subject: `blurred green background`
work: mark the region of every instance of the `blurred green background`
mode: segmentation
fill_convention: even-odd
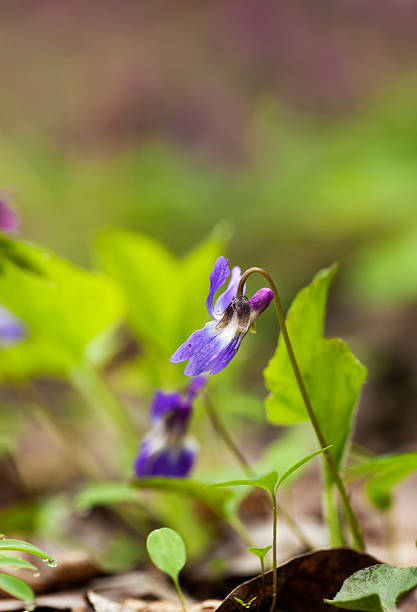
[[[369,363],[367,348],[371,344],[379,356],[375,374],[383,375],[385,361],[397,361],[401,385],[415,374],[409,353],[416,338],[415,324],[417,255],[417,91],[415,22],[417,11],[415,3],[325,1],[318,6],[303,0],[288,5],[262,0],[258,2],[235,0],[226,3],[146,2],[127,1],[122,4],[42,1],[29,4],[17,2],[3,6],[0,33],[2,100],[0,107],[0,187],[12,197],[21,214],[24,237],[45,244],[78,264],[91,265],[91,245],[102,226],[116,225],[153,236],[181,256],[217,228],[231,237],[227,254],[233,264],[265,266],[274,274],[287,305],[295,291],[320,267],[338,259],[342,267],[331,306],[329,332],[356,337],[359,353]],[[257,352],[263,359],[271,354],[276,340],[261,334]]]
[[[116,3],[40,0],[29,4],[18,0],[1,4],[0,51],[2,94],[0,106],[0,190],[19,210],[23,236],[84,267],[97,266],[95,243],[102,227],[117,226],[151,236],[181,257],[211,234],[229,239],[226,255],[233,265],[266,267],[274,276],[287,306],[298,289],[309,281],[317,269],[338,260],[342,266],[329,303],[328,332],[348,340],[370,371],[358,423],[357,439],[376,451],[405,450],[415,447],[417,264],[417,39],[415,35],[416,2],[325,0],[319,4],[301,0],[285,4],[268,1],[188,2],[184,0]],[[258,398],[265,396],[261,372],[277,343],[273,309],[260,320],[251,350],[244,351],[242,385]],[[231,413],[261,414],[260,403],[232,405],[236,371],[225,378]],[[121,387],[129,389],[141,375],[135,361]],[[209,281],[205,276],[197,281],[203,292]],[[167,291],[166,301],[178,299]]]

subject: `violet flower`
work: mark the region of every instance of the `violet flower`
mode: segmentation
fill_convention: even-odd
[[[8,204],[4,198],[0,196],[0,231],[8,233],[13,233],[17,232],[19,228],[18,219],[16,214],[13,208]]]
[[[11,346],[19,342],[26,335],[24,327],[17,317],[14,316],[6,306],[0,304],[0,347],[6,347]],[[0,231],[8,233],[13,233],[18,231],[18,223],[16,214],[7,202],[0,196]]]
[[[4,305],[0,304],[0,347],[8,347],[17,343],[25,337],[26,333],[24,327],[17,317],[14,316]]]
[[[135,472],[138,478],[152,476],[186,477],[192,469],[197,453],[198,447],[196,441],[186,436],[189,421],[192,413],[192,403],[196,395],[205,383],[205,377],[201,376],[192,380],[183,396],[178,392],[167,393],[160,391],[156,392],[150,410],[151,430],[144,438],[134,465]]]
[[[273,297],[272,289],[264,288],[260,289],[249,299],[245,296],[236,297],[238,287],[241,276],[241,271],[239,267],[233,267],[228,287],[218,298],[213,309],[213,301],[215,293],[225,282],[230,273],[228,265],[228,260],[221,256],[217,260],[210,275],[210,290],[206,301],[207,309],[213,320],[207,323],[203,328],[196,331],[175,351],[170,360],[173,363],[189,360],[184,373],[188,376],[196,376],[208,370],[213,375],[224,369],[235,355],[243,339],[260,314],[267,308]]]

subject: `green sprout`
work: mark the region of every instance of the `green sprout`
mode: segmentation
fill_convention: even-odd
[[[277,491],[281,484],[294,472],[304,464],[318,455],[328,450],[331,446],[327,446],[305,457],[297,462],[285,471],[280,478],[277,471],[272,471],[261,476],[245,479],[232,480],[214,484],[209,486],[216,487],[247,486],[257,487],[265,490],[271,495],[273,511],[273,531],[272,535],[273,571],[273,596],[270,609],[270,612],[274,612],[277,598]]]
[[[181,605],[183,612],[186,612],[186,609],[182,592],[179,583],[179,573],[184,566],[186,561],[186,549],[182,538],[177,532],[169,528],[161,528],[153,531],[147,536],[146,547],[149,555],[153,563],[162,571],[170,576],[174,583]]]
[[[263,591],[264,589],[264,560],[267,553],[271,550],[272,546],[273,545],[268,545],[270,546],[260,547],[248,547],[247,550],[259,558],[261,565],[261,585]]]
[[[237,597],[234,597],[234,600],[238,602],[241,606],[247,609],[249,609],[254,601],[257,599],[257,596],[255,596],[247,602],[245,603],[244,601]]]

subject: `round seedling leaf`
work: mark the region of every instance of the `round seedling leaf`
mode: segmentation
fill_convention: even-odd
[[[184,566],[186,561],[186,552],[183,540],[177,532],[169,528],[161,528],[153,531],[149,534],[146,543],[146,547],[149,555],[153,563],[162,571],[167,574],[176,582],[178,578],[179,573]]]

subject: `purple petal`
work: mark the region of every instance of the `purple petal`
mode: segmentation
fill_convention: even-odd
[[[220,333],[215,331],[216,321],[210,321],[201,329],[195,331],[175,352],[169,360],[173,363],[177,363],[191,359],[193,355],[197,353],[213,338]]]
[[[150,408],[150,419],[152,423],[156,422],[165,414],[170,411],[182,406],[182,400],[181,396],[178,392],[166,393],[161,391],[157,391],[154,396],[154,398]]]
[[[187,376],[196,376],[204,372],[209,371],[213,368],[224,353],[235,341],[238,334],[237,329],[235,324],[231,324],[218,333],[208,341],[200,346],[199,350],[194,353],[183,373]]]
[[[235,296],[236,298],[237,290],[241,276],[241,271],[240,267],[236,266],[232,269],[230,281],[227,288],[218,298],[215,304],[214,310],[214,314],[215,318],[219,319],[227,307],[232,301]]]
[[[205,385],[207,381],[206,377],[201,375],[193,379],[190,383],[187,390],[187,397],[191,402],[194,398],[198,393]]]
[[[231,343],[218,355],[211,365],[211,370],[210,374],[215,375],[227,366],[235,355],[240,346],[243,339],[246,334],[241,333],[235,337]]]
[[[9,233],[13,233],[18,231],[18,221],[17,216],[14,210],[7,203],[3,198],[0,198],[0,230]]]
[[[267,308],[272,300],[274,295],[272,290],[268,288],[261,288],[249,299],[249,303],[251,310],[258,316]]]
[[[24,338],[26,334],[23,324],[4,306],[0,304],[0,346],[7,346],[15,344]]]
[[[187,477],[192,468],[196,457],[197,450],[196,445],[189,442],[184,444],[179,447],[167,447],[159,449],[157,452],[152,453],[152,445],[149,440],[145,440],[140,450],[134,466],[137,477],[156,476],[181,477]]]
[[[217,260],[212,271],[210,275],[210,290],[206,301],[207,309],[211,317],[214,319],[216,318],[213,311],[213,302],[214,296],[216,292],[225,282],[230,273],[230,270],[228,266],[228,260],[221,255]]]

